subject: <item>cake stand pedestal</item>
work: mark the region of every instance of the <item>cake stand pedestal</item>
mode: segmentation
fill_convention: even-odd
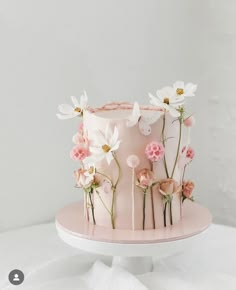
[[[85,218],[83,212],[83,202],[74,203],[65,207],[59,211],[56,217],[56,227],[60,238],[66,243],[73,247],[86,251],[98,254],[113,256],[113,265],[119,265],[134,274],[139,274],[151,271],[153,267],[152,256],[161,258],[172,255],[183,250],[187,247],[194,247],[194,244],[198,244],[205,237],[204,232],[210,225],[212,221],[212,217],[208,209],[196,203],[185,201],[184,206],[184,215],[181,221],[173,226],[154,230],[131,230],[109,229],[88,223]]]

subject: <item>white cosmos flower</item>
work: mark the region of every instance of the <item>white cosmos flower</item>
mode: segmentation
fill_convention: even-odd
[[[121,140],[118,140],[119,134],[118,129],[115,125],[114,130],[111,129],[109,125],[107,125],[105,131],[105,133],[101,132],[100,130],[94,131],[93,135],[92,146],[90,146],[90,151],[92,155],[84,159],[84,163],[94,163],[103,160],[105,157],[109,165],[113,159],[114,158],[113,153],[119,148]]]
[[[180,115],[179,110],[178,112],[177,107],[181,106],[183,104],[184,98],[182,99],[177,99],[175,95],[174,94],[174,89],[170,87],[166,87],[161,90],[157,90],[157,97],[156,97],[149,93],[150,103],[153,105],[163,109],[167,112],[168,112],[174,117],[179,117]]]
[[[86,163],[84,167],[85,171],[84,175],[89,179],[93,180],[96,173],[96,169],[94,163]]]
[[[84,90],[84,94],[80,96],[80,101],[78,101],[76,97],[72,96],[71,97],[71,98],[73,105],[74,106],[66,104],[59,105],[58,109],[60,113],[57,114],[57,117],[62,120],[69,119],[73,118],[77,116],[81,116],[82,115],[84,110],[87,108],[88,98],[86,93]]]
[[[182,98],[195,96],[196,88],[197,90],[197,85],[192,83],[188,83],[185,85],[183,81],[176,81],[173,86],[174,92],[177,99]]]

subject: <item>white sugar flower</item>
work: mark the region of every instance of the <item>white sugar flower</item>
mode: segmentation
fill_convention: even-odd
[[[170,87],[166,87],[161,90],[157,90],[157,97],[156,97],[149,93],[150,103],[153,105],[165,110],[165,111],[170,113],[173,117],[179,117],[180,115],[179,110],[178,112],[177,107],[181,106],[183,103],[184,98],[178,99],[175,97],[174,93],[174,89]]]
[[[74,106],[66,104],[59,105],[58,109],[60,113],[57,114],[57,117],[62,120],[69,119],[73,118],[77,116],[81,116],[83,115],[83,111],[87,108],[88,98],[86,93],[84,90],[84,94],[80,96],[80,101],[78,101],[76,97],[72,96],[71,97],[71,98],[73,105]]]
[[[89,179],[93,180],[96,173],[96,169],[94,164],[92,163],[86,163],[84,167],[85,171],[84,175]]]
[[[118,128],[114,126],[114,130],[111,129],[109,125],[108,124],[105,130],[105,134],[99,130],[95,131],[94,131],[93,135],[92,146],[90,146],[90,152],[93,154],[84,160],[85,163],[95,162],[93,163],[103,160],[105,157],[109,165],[114,158],[114,152],[119,148],[121,140],[118,140],[119,135]]]
[[[197,90],[197,85],[192,83],[188,83],[185,85],[183,81],[176,81],[173,86],[174,91],[177,99],[182,99],[182,98],[195,96],[196,88]]]

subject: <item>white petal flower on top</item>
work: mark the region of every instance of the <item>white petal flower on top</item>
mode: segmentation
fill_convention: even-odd
[[[176,81],[173,86],[174,91],[177,99],[182,99],[182,98],[195,96],[195,93],[197,89],[197,85],[192,83],[188,83],[185,85],[183,81]]]
[[[179,111],[176,109],[180,106],[183,105],[184,101],[184,98],[178,98],[176,97],[174,89],[171,87],[164,87],[163,89],[159,90],[157,90],[157,95],[156,97],[149,93],[150,102],[151,104],[160,108],[163,109],[168,112],[174,117],[179,117],[180,115]]]
[[[122,140],[118,140],[119,136],[118,128],[115,126],[113,131],[109,125],[107,125],[104,133],[99,130],[95,131],[94,130],[92,144],[90,147],[90,151],[92,155],[86,158],[85,158],[84,162],[87,163],[94,163],[103,160],[105,157],[109,165],[114,158],[114,152],[119,148],[121,141]]]
[[[82,116],[83,112],[87,107],[88,102],[88,98],[86,93],[84,90],[84,94],[80,96],[80,101],[78,101],[76,97],[72,96],[71,97],[71,98],[73,105],[74,106],[66,104],[59,105],[58,109],[60,113],[57,114],[57,117],[62,120],[69,119],[79,116]]]

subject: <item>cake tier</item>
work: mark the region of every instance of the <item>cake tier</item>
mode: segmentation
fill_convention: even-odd
[[[121,174],[114,196],[114,220],[116,229],[132,229],[139,230],[143,229],[143,192],[132,180],[132,170],[127,164],[127,158],[131,155],[137,155],[141,163],[135,168],[135,174],[145,168],[152,170],[158,182],[159,181],[167,178],[166,172],[163,159],[157,162],[151,162],[145,154],[145,148],[150,142],[157,141],[162,143],[164,137],[165,143],[165,156],[168,175],[180,184],[182,173],[177,163],[173,173],[173,170],[176,159],[178,145],[180,132],[178,118],[174,118],[167,112],[164,114],[153,107],[145,107],[141,108],[141,113],[145,118],[150,117],[156,114],[160,115],[157,121],[151,125],[151,132],[148,136],[141,134],[138,122],[134,127],[127,127],[127,120],[132,113],[133,106],[122,109],[105,109],[94,111],[84,111],[84,127],[87,132],[89,140],[92,140],[95,130],[99,130],[103,133],[108,124],[112,128],[117,127],[119,133],[120,145],[115,154],[120,166]],[[146,195],[145,222],[145,229],[159,228],[164,227],[164,217],[163,213],[164,209],[163,196],[159,191],[159,185],[157,184],[148,190]],[[96,225],[112,228],[109,212],[112,206],[112,194],[102,192],[98,195],[95,191],[92,196],[96,221]],[[118,176],[118,168],[114,159],[109,165],[105,159],[95,163],[97,171],[102,174],[96,174],[101,181],[104,177],[103,174],[115,182]],[[181,193],[173,194],[172,207],[173,224],[179,222],[181,215]],[[170,225],[170,215],[166,213],[166,225]],[[93,221],[90,209],[88,212],[90,222]],[[165,119],[164,135],[163,134],[163,125],[164,115]],[[166,211],[169,212],[170,208],[168,203]],[[134,203],[132,198],[134,192]],[[134,208],[134,214],[132,208]]]

